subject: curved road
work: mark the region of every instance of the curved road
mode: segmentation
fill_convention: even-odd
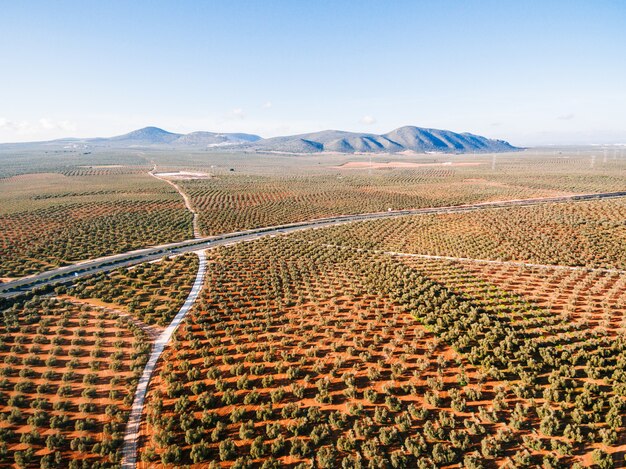
[[[198,221],[198,213],[194,209],[189,198],[185,192],[181,190],[179,186],[173,181],[169,179],[159,176],[156,172],[156,164],[148,174],[153,177],[170,185],[180,194],[184,201],[186,207],[188,211],[192,213],[193,217],[193,222],[192,222],[194,238],[202,238],[199,228]]]
[[[520,206],[529,206],[548,203],[557,203],[626,197],[626,191],[620,192],[583,194],[555,197],[489,202],[465,205],[405,210],[331,217],[290,224],[241,231],[210,237],[189,240],[152,247],[82,262],[5,283],[0,285],[0,298],[8,298],[15,297],[39,287],[45,287],[72,282],[79,278],[91,275],[158,259],[165,256],[201,250],[234,243],[256,239],[262,236],[268,236],[308,229],[339,225],[354,222],[410,215],[457,213],[488,209],[506,208]]]
[[[131,469],[136,467],[137,447],[144,403],[149,383],[160,356],[168,343],[171,337],[196,300],[203,286],[206,269],[206,256],[204,251],[198,251],[199,267],[193,286],[185,302],[169,325],[159,336],[153,345],[149,359],[138,382],[124,437],[122,469]]]

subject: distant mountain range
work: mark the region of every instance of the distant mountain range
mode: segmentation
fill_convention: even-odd
[[[62,139],[45,142],[32,142],[38,145],[83,148],[126,148],[153,147],[203,149],[216,148],[255,152],[303,153],[335,152],[340,153],[395,153],[409,151],[421,153],[427,152],[460,153],[506,152],[520,150],[505,141],[492,139],[468,133],[457,133],[444,130],[405,126],[382,135],[331,130],[290,136],[275,137],[264,139],[256,135],[241,133],[231,133],[195,132],[187,134],[172,133],[156,127],[147,127],[119,136],[108,138]]]
[[[147,127],[119,136],[108,138],[84,139],[85,143],[98,144],[118,147],[121,146],[153,146],[158,145],[207,147],[248,143],[257,141],[262,138],[256,135],[240,133],[217,133],[201,131],[184,134],[172,133],[156,127]]]
[[[431,129],[409,126],[405,126],[382,135],[329,130],[307,134],[263,139],[253,143],[250,147],[258,151],[267,151],[297,153],[312,153],[325,151],[343,153],[394,153],[406,151],[423,152],[467,153],[515,151],[519,149],[505,141],[490,139],[468,133],[457,133],[445,130]]]

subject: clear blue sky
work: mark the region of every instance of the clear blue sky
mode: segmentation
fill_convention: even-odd
[[[381,133],[405,124],[474,132],[524,145],[544,143],[626,142],[626,2],[622,1],[297,1],[51,1],[4,1],[0,14],[0,141],[20,141],[68,136],[110,136],[151,124],[181,132],[199,130],[252,132],[268,136],[333,128]]]

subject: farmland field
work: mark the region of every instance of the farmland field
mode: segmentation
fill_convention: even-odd
[[[307,467],[311,459],[320,467],[453,467],[493,467],[504,464],[526,467],[608,466],[622,457],[624,394],[622,363],[625,356],[623,274],[553,269],[546,280],[528,267],[520,285],[514,276],[504,274],[511,266],[482,266],[468,263],[387,255],[325,244],[323,233],[333,229],[310,232],[322,241],[303,240],[294,235],[212,251],[212,261],[203,298],[166,352],[149,394],[141,455],[145,467],[195,463],[199,468],[213,461],[224,466]],[[579,290],[567,290],[567,284],[580,279]]]
[[[626,184],[626,159],[616,152],[590,166],[590,151],[527,153],[520,155],[475,155],[469,165],[466,157],[434,155],[406,158],[407,163],[418,167],[343,169],[350,160],[367,165],[363,157],[332,156],[304,158],[295,156],[187,154],[185,166],[177,154],[145,153],[124,156],[117,153],[89,154],[84,158],[71,154],[49,155],[45,164],[30,155],[23,164],[30,163],[32,174],[26,174],[20,158],[0,161],[0,170],[20,174],[0,179],[0,244],[4,253],[0,264],[0,279],[23,276],[81,260],[192,237],[192,217],[173,187],[148,176],[153,161],[158,163],[160,171],[188,169],[201,172],[209,177],[175,180],[176,184],[189,196],[191,204],[198,214],[200,232],[207,235],[336,215],[397,209],[453,205],[488,201],[622,190]],[[285,166],[277,175],[275,157]],[[395,161],[381,155],[380,161]]]
[[[400,174],[383,174],[371,176],[352,175],[278,178],[255,176],[225,176],[204,180],[183,181],[179,184],[191,198],[193,206],[199,213],[200,230],[205,234],[210,235],[250,228],[282,224],[335,215],[385,211],[389,209],[417,208],[436,206],[455,205],[485,201],[560,195],[567,192],[542,189],[534,189],[490,183],[486,181],[465,181],[449,169],[425,170]]]
[[[0,382],[1,386],[0,466],[34,467],[110,467],[119,460],[119,452],[127,415],[137,378],[146,362],[149,345],[146,335],[130,321],[90,307],[52,298],[35,298],[25,303],[17,304],[3,312],[0,354],[2,361]]]
[[[181,197],[172,187],[133,169],[99,169],[81,168],[66,174],[48,173],[22,175],[0,180],[0,246],[2,253],[0,264],[0,277],[17,277],[57,267],[64,264],[163,243],[192,238],[192,216],[186,209]]]
[[[154,263],[145,263],[129,269],[120,269],[106,275],[102,274],[78,283],[68,289],[61,290],[71,297],[85,301],[94,300],[94,304],[109,306],[119,309],[132,315],[147,324],[152,325],[164,326],[170,322],[175,314],[182,305],[189,292],[198,267],[197,257],[191,253],[183,256]]]
[[[297,232],[209,250],[207,276],[198,299],[159,357],[139,413],[138,467],[283,467],[372,468],[624,467],[626,392],[626,203],[621,198],[431,215],[405,216]],[[470,163],[458,156],[424,155],[401,162],[386,156],[371,166],[361,155],[276,157],[286,165],[278,175],[269,155],[230,155],[143,153],[126,164],[120,154],[108,154],[99,165],[96,155],[80,166],[67,155],[28,174],[19,160],[0,181],[2,256],[0,277],[16,277],[91,258],[193,237],[192,215],[177,188],[187,196],[204,235],[343,214],[625,190],[626,161],[616,153],[595,160],[587,150],[572,154],[475,155]],[[0,467],[67,467],[117,467],[125,454],[124,431],[149,353],[186,300],[199,265],[193,253],[76,279],[47,296],[6,302],[0,346]],[[148,174],[151,170],[174,182],[173,186]]]
[[[298,235],[302,238],[358,248],[372,248],[418,254],[528,262],[542,264],[555,264],[626,269],[626,202],[622,199],[613,200],[520,207],[455,214],[429,215],[416,217],[412,216],[331,228],[318,232],[309,232]]]
[[[19,467],[106,467],[116,467],[120,460],[122,438],[136,385],[145,365],[151,342],[181,306],[190,289],[198,264],[196,255],[189,254],[175,258],[115,271],[106,276],[99,275],[83,281],[68,290],[65,286],[57,288],[58,296],[34,298],[26,302],[17,302],[2,312],[3,321],[0,332],[0,468],[14,463]]]
[[[588,156],[537,155],[525,154],[523,158],[513,155],[493,157],[474,156],[470,165],[464,159],[438,156],[408,160],[424,167],[412,168],[368,169],[366,160],[360,160],[361,169],[343,169],[346,158],[330,157],[315,164],[301,162],[299,168],[293,161],[287,161],[281,174],[266,174],[260,156],[241,163],[242,168],[233,174],[222,167],[212,168],[193,166],[196,170],[200,168],[215,176],[210,178],[180,181],[179,185],[188,194],[195,209],[199,214],[200,229],[206,235],[336,215],[401,209],[465,204],[487,201],[554,196],[577,193],[617,191],[626,187],[626,159],[609,159],[590,169]]]

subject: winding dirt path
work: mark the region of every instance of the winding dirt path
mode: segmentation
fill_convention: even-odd
[[[123,456],[122,463],[122,469],[135,469],[137,461],[137,447],[139,436],[139,432],[147,389],[159,359],[172,336],[195,302],[203,286],[207,263],[205,251],[196,251],[199,258],[199,268],[192,288],[185,302],[175,317],[154,343],[149,359],[139,380],[127,424],[122,451]]]
[[[465,263],[499,265],[534,268],[549,270],[562,270],[575,271],[594,272],[614,274],[626,274],[626,270],[614,268],[597,268],[581,266],[573,266],[557,264],[542,264],[519,261],[506,261],[487,259],[481,259],[461,257],[421,254],[391,251],[377,250],[341,245],[329,244],[327,243],[322,246],[343,249],[350,249],[359,252],[368,252],[372,253],[398,257],[405,257],[448,261]],[[318,244],[312,241],[306,241],[311,244]]]
[[[171,180],[163,177],[158,176],[155,172],[156,170],[156,164],[149,173],[153,177],[167,183],[176,189],[183,199],[186,207],[193,215],[193,234],[196,239],[202,237],[198,224],[198,213],[194,209],[189,198],[185,192],[175,183]]]
[[[572,266],[556,264],[541,264],[516,261],[505,261],[485,259],[477,259],[461,257],[445,256],[418,254],[400,252],[386,251],[380,251],[383,254],[400,257],[410,257],[427,259],[442,260],[464,263],[490,264],[497,265],[503,265],[534,268],[550,270],[560,270],[579,271],[607,273],[626,274],[626,270],[609,268],[596,268],[581,266]]]

